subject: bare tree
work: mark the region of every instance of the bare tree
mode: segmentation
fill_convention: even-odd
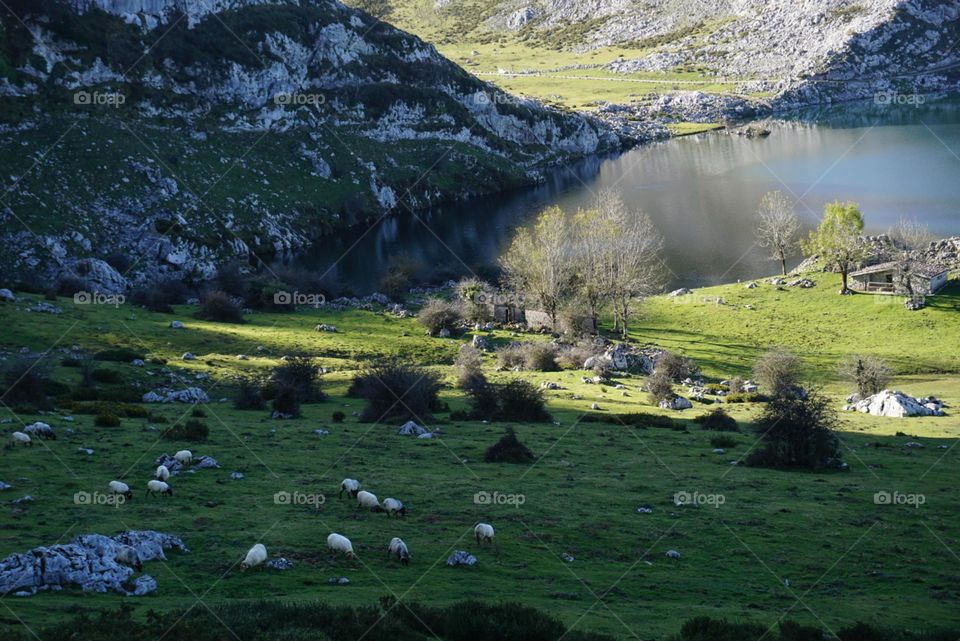
[[[533,229],[520,228],[507,252],[499,259],[507,287],[532,297],[537,305],[550,317],[552,325],[556,329],[558,313],[574,292],[576,266],[571,257],[571,229],[566,215],[559,207],[553,206],[543,211],[538,217]]]
[[[614,312],[615,328],[620,330],[624,339],[628,334],[631,303],[662,290],[663,283],[662,263],[659,256],[663,242],[650,217],[642,211],[629,211],[621,198],[614,192],[607,190],[600,193],[598,200],[599,217],[609,236],[604,268],[608,275],[606,280]]]
[[[762,198],[758,214],[759,220],[756,232],[758,244],[770,251],[771,258],[780,261],[783,275],[787,274],[786,260],[788,255],[798,244],[800,228],[800,223],[789,198],[780,191],[766,193]]]
[[[876,357],[856,355],[840,363],[838,367],[838,373],[856,387],[857,392],[862,399],[878,393],[885,389],[891,379],[891,370],[885,363]]]
[[[933,239],[927,226],[914,219],[901,218],[896,226],[890,230],[892,245],[893,260],[896,264],[894,283],[897,293],[912,299],[916,299],[915,282],[915,274],[918,261],[916,252],[929,244]]]

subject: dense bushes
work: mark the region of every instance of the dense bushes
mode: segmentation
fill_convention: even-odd
[[[525,343],[514,343],[497,350],[498,366],[503,369],[512,370],[539,371],[554,371],[558,370],[557,357],[557,348],[552,344],[544,342],[529,342]]]
[[[3,370],[3,388],[0,392],[0,398],[7,406],[25,405],[43,408],[47,405],[48,387],[51,381],[47,367],[38,359],[31,359],[27,358],[14,361]]]
[[[485,382],[475,385],[468,390],[470,409],[465,417],[476,420],[491,420],[534,423],[551,421],[551,417],[546,409],[542,391],[527,381],[517,379],[503,385],[496,385]]]
[[[272,415],[277,418],[291,418],[300,416],[300,405],[301,399],[296,387],[288,385],[277,386],[271,402]]]
[[[694,422],[700,425],[702,429],[720,431],[738,431],[739,427],[737,421],[730,416],[723,408],[719,407],[707,413],[694,418]]]
[[[457,379],[457,384],[460,389],[467,390],[486,382],[485,376],[482,372],[482,356],[481,351],[471,345],[465,344],[460,349],[454,363]]]
[[[256,381],[248,378],[244,378],[239,381],[233,403],[235,408],[239,410],[258,410],[265,408],[265,401],[262,393],[260,384]]]
[[[765,392],[772,397],[796,395],[799,390],[800,371],[801,361],[793,353],[780,349],[776,349],[767,352],[758,360],[754,367],[754,377]]]
[[[811,394],[804,398],[793,396],[780,396],[771,400],[757,422],[756,427],[762,443],[752,452],[747,461],[749,465],[787,469],[791,468],[820,469],[838,465],[839,442],[833,431],[837,420],[835,412],[826,398],[817,394]]]
[[[106,384],[117,384],[122,382],[122,376],[119,371],[102,368],[98,368],[90,372],[90,378],[94,381]]]
[[[673,389],[673,380],[667,371],[658,369],[648,377],[645,384],[645,387],[650,396],[651,403],[655,404],[672,400],[675,396]]]
[[[429,335],[437,335],[442,330],[453,331],[462,318],[461,307],[457,302],[452,302],[437,298],[431,298],[425,304],[417,315],[417,321],[428,330]]]
[[[201,308],[196,315],[199,318],[212,321],[228,323],[244,323],[242,310],[229,294],[223,291],[215,290],[211,290],[205,296]]]
[[[699,374],[699,367],[692,359],[670,352],[665,352],[656,360],[656,372],[661,373],[674,382],[679,382],[685,379]]]
[[[354,378],[348,391],[348,395],[365,399],[367,403],[359,419],[364,422],[378,422],[388,420],[404,421],[409,420],[425,421],[429,419],[433,412],[441,409],[438,398],[439,382],[437,375],[423,368],[394,360],[389,360],[370,365],[360,374]]]
[[[312,358],[297,356],[289,359],[273,370],[272,380],[278,388],[291,388],[300,402],[314,402],[323,400],[326,396],[319,387],[320,371]]]
[[[515,432],[512,428],[508,428],[499,441],[487,449],[484,456],[485,461],[491,463],[531,463],[536,459],[528,447],[521,443],[517,437]]]
[[[94,422],[95,426],[100,427],[117,427],[121,425],[121,419],[115,414],[108,411],[102,411],[96,415]]]
[[[206,441],[209,435],[209,429],[206,424],[198,420],[191,419],[184,422],[179,422],[161,433],[161,437],[167,440],[194,441]]]

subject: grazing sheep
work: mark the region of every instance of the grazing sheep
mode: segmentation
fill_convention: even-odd
[[[43,440],[49,439],[52,440],[56,440],[56,435],[52,427],[48,424],[41,422],[35,422],[34,424],[28,425],[24,428],[24,432],[31,436],[39,438]]]
[[[388,517],[395,514],[399,517],[405,516],[406,510],[402,502],[393,498],[386,498],[383,502],[382,506]]]
[[[138,571],[142,571],[143,566],[135,547],[125,545],[119,548],[115,556],[115,561],[124,565],[135,568]]]
[[[327,544],[329,549],[336,553],[343,553],[349,559],[355,558],[355,554],[350,540],[342,535],[335,533],[331,533],[327,538]]]
[[[411,557],[407,546],[403,540],[398,537],[391,538],[388,548],[388,558],[395,557],[404,565],[408,565]]]
[[[13,447],[18,443],[21,443],[28,447],[32,447],[32,440],[30,436],[22,432],[16,431],[12,433],[10,442]]]
[[[146,495],[158,494],[172,496],[172,488],[165,482],[157,480],[150,480],[147,484],[147,491]]]
[[[193,456],[191,451],[187,450],[180,450],[174,454],[174,459],[181,463],[181,465],[185,466],[189,465],[192,461]]]
[[[170,470],[164,465],[159,465],[155,472],[155,479],[162,481],[167,481],[171,474]]]
[[[370,492],[361,490],[356,494],[357,502],[357,506],[377,512],[384,511],[377,497]]]
[[[485,523],[478,523],[474,529],[476,540],[478,544],[484,541],[492,543],[495,533],[493,526]]]
[[[244,560],[241,564],[241,570],[245,570],[263,564],[267,557],[267,552],[265,547],[263,544],[257,543],[248,551]]]
[[[339,497],[342,498],[345,490],[352,497],[356,498],[358,491],[359,493],[360,483],[354,479],[346,478],[341,483]]]
[[[108,487],[111,494],[122,495],[125,499],[129,500],[133,498],[133,493],[127,484],[116,480],[109,482]]]

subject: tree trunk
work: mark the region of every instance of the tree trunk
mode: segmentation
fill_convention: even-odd
[[[782,275],[785,276],[787,275],[786,262],[786,258],[785,253],[781,248],[780,253],[780,258],[782,270]]]
[[[844,266],[841,270],[842,282],[842,286],[841,293],[844,294],[848,291],[848,268]]]

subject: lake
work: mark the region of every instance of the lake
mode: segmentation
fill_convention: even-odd
[[[373,227],[328,238],[294,261],[301,266],[325,272],[356,293],[370,293],[393,267],[403,264],[425,283],[474,272],[486,276],[518,226],[529,224],[539,210],[555,204],[570,212],[591,206],[599,189],[615,188],[631,208],[649,213],[665,240],[664,259],[670,273],[670,286],[702,286],[774,274],[779,266],[755,245],[754,226],[759,200],[767,191],[780,190],[796,199],[796,210],[806,227],[815,227],[825,204],[834,200],[855,201],[864,210],[868,233],[884,233],[902,217],[918,218],[937,236],[960,235],[960,99],[949,99],[916,106],[886,107],[871,105],[808,112],[768,123],[772,135],[757,140],[721,131],[643,146],[611,158],[590,158],[551,173],[544,185],[411,214],[407,211],[385,219]]]

